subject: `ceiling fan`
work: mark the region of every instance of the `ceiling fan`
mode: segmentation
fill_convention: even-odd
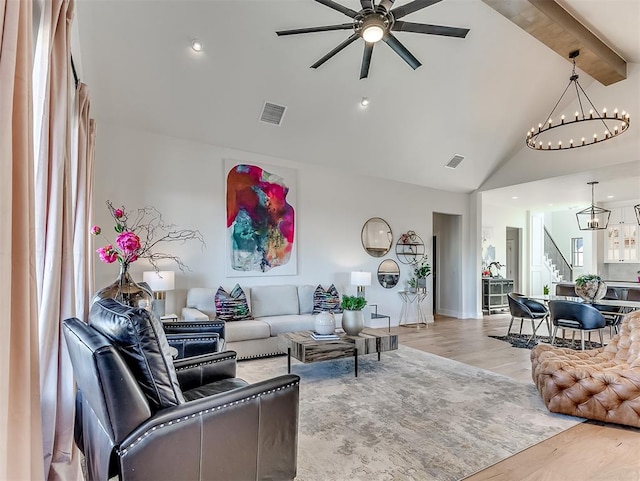
[[[391,9],[395,0],[380,0],[376,6],[375,0],[360,0],[362,10],[356,11],[330,0],[314,0],[319,3],[340,12],[353,19],[351,23],[278,31],[276,35],[281,36],[339,30],[346,30],[353,29],[354,33],[311,66],[311,68],[317,68],[360,37],[365,41],[364,51],[360,74],[360,79],[367,78],[369,70],[373,48],[376,42],[382,40],[388,45],[406,62],[415,70],[422,64],[417,59],[391,32],[400,31],[454,37],[465,38],[470,29],[435,25],[414,23],[399,20],[407,15],[430,6],[443,0],[414,0],[404,5]]]

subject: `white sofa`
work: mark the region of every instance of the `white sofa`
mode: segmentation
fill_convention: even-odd
[[[316,315],[312,313],[313,309],[313,296],[317,286],[307,285],[275,285],[269,286],[243,287],[254,320],[230,321],[225,323],[225,330],[226,349],[236,351],[239,359],[246,359],[280,354],[277,344],[277,335],[281,333],[313,329]],[[182,318],[186,321],[202,321],[216,319],[215,296],[217,289],[209,288],[190,288],[187,293],[186,307],[182,311]],[[337,327],[341,326],[341,314],[335,314]]]

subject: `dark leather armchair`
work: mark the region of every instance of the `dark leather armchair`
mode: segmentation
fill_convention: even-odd
[[[163,321],[162,324],[170,346],[176,348],[179,353],[174,357],[177,359],[216,352],[221,352],[225,350],[225,321],[211,320],[213,321]]]
[[[516,293],[508,293],[508,297],[511,319],[507,334],[509,335],[515,318],[520,319],[520,335],[522,332],[523,320],[528,318],[531,322],[533,333],[529,341],[530,342],[535,339],[536,333],[542,323],[546,321],[550,333],[550,327],[548,318],[549,312],[545,305],[537,301],[525,297],[524,295]],[[536,320],[539,323],[536,325]]]
[[[88,324],[74,318],[64,320],[64,332],[77,384],[75,440],[85,457],[88,480],[106,480],[116,475],[122,480],[217,480],[221,481],[274,480],[292,480],[296,475],[298,416],[299,376],[285,375],[250,385],[237,377],[235,353],[231,351],[173,361],[168,353],[169,349],[161,323],[146,310],[125,306],[111,299],[96,301],[92,307]]]
[[[574,331],[580,331],[581,337],[581,349],[585,350],[584,331],[590,332],[594,330],[598,331],[601,345],[603,345],[603,336],[602,331],[606,325],[606,321],[602,314],[595,308],[589,304],[571,301],[559,300],[553,300],[549,302],[550,317],[554,326],[551,344],[554,344],[558,328],[567,329]]]

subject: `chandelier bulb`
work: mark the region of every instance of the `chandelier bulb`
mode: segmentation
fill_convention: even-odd
[[[603,113],[603,117],[606,118],[607,116],[607,111],[606,107],[603,107],[602,111]]]
[[[561,123],[564,124],[565,119],[565,115],[563,114],[561,117]]]
[[[589,114],[591,120],[593,117],[593,109],[590,109]]]

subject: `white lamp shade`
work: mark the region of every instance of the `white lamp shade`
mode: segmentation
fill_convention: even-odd
[[[357,272],[351,272],[351,285],[360,286],[371,286],[371,272],[365,272],[359,271]]]
[[[147,283],[151,289],[155,292],[160,292],[172,290],[175,288],[175,273],[172,271],[145,271],[143,274],[143,281]]]

